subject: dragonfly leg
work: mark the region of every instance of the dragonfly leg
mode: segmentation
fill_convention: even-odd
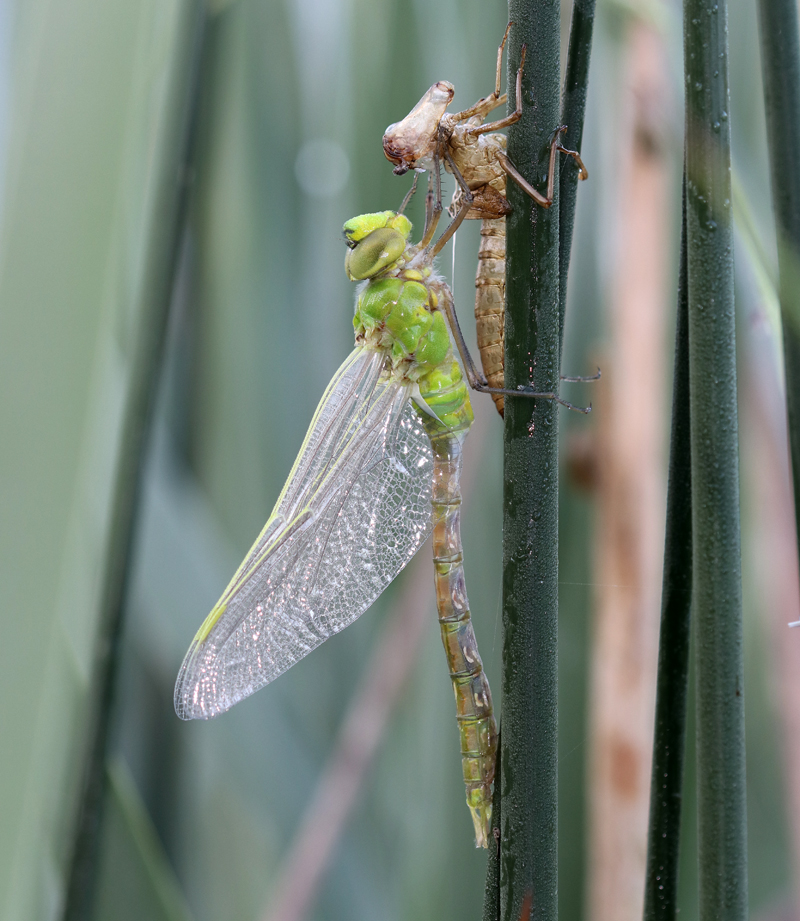
[[[434,168],[435,190],[435,205],[436,213],[440,215],[442,208],[441,168],[441,156],[439,150],[437,149],[434,155],[433,162]]]
[[[544,196],[539,192],[524,178],[504,152],[498,150],[496,154],[498,160],[509,177],[542,208],[549,208],[553,202],[556,156],[557,152],[561,152],[572,157],[576,162],[580,171],[579,178],[584,179],[588,177],[588,173],[577,151],[570,150],[560,145],[560,136],[566,130],[566,126],[559,126],[553,134],[550,143],[550,153],[548,171],[547,194]]]
[[[443,309],[455,341],[469,384],[472,389],[479,390],[489,385],[486,379],[478,369],[470,353],[458,321],[454,302],[449,288],[444,288],[442,292],[442,299]]]
[[[456,164],[446,145],[443,148],[444,156],[463,192],[463,203],[459,211],[434,245],[431,252],[432,257],[436,256],[453,236],[465,218],[473,202],[473,195]]]
[[[423,232],[423,237],[426,235],[432,219],[433,213],[433,204],[434,200],[433,191],[433,179],[430,173],[428,175],[428,185],[425,202],[425,220]]]
[[[436,231],[436,226],[442,213],[442,201],[441,178],[438,184],[438,195],[433,195],[433,171],[428,176],[428,193],[425,199],[425,229],[419,242],[419,247],[424,250],[430,243]],[[439,161],[438,154],[434,154],[434,168],[438,175],[439,169]]]
[[[494,95],[499,96],[500,92],[502,75],[502,56],[513,21],[509,21],[506,28],[502,41],[498,49],[496,67],[496,78]]]
[[[521,51],[521,59],[516,78],[516,104],[515,111],[504,118],[468,129],[468,132],[473,135],[478,135],[500,130],[516,123],[522,117],[522,93],[521,84],[522,76],[526,55],[527,46],[523,44]]]
[[[502,58],[509,32],[513,22],[509,22],[506,29],[497,53],[496,75],[495,88],[493,92],[466,109],[449,116],[452,123],[458,123],[476,116],[485,117],[488,113],[504,104],[507,100],[507,94],[501,94],[502,64]]]
[[[583,181],[588,179],[588,171],[586,168],[578,151],[566,148],[559,143],[557,146],[558,151],[573,158],[579,170],[579,180]]]
[[[595,375],[589,376],[561,376],[560,380],[568,382],[585,383],[594,382],[601,379],[601,369],[598,367]]]
[[[478,391],[493,394],[501,394],[505,396],[521,397],[550,400],[568,409],[584,414],[589,414],[592,410],[591,404],[587,407],[581,407],[571,403],[563,399],[553,392],[539,392],[523,389],[513,390],[502,388],[494,388],[486,386],[480,386],[475,388]]]
[[[450,114],[447,117],[452,124],[457,124],[477,116],[483,118],[490,112],[503,105],[507,102],[507,94],[492,93],[488,96],[482,98],[468,108],[459,112]],[[482,128],[482,126],[475,126],[475,129],[470,129],[470,133],[484,133],[481,131],[474,131],[478,128]]]
[[[433,169],[429,177],[428,196],[426,200],[426,223],[424,233],[419,245],[420,249],[427,249],[435,233],[442,211],[440,164],[438,149],[434,153]],[[436,185],[436,195],[432,196],[432,180]]]
[[[454,338],[470,387],[478,392],[509,396],[551,400],[566,408],[586,414],[591,413],[591,407],[579,407],[561,398],[555,392],[540,392],[523,389],[514,390],[490,387],[483,374],[477,370],[477,366],[469,351],[459,324],[452,295],[448,289],[443,289],[442,294],[443,309]]]
[[[549,208],[553,202],[556,140],[551,145],[548,172],[548,182],[547,193],[545,197],[529,183],[521,174],[503,151],[497,150],[496,155],[498,160],[507,174],[518,186],[542,208]]]
[[[402,214],[405,210],[411,199],[416,191],[419,176],[419,172],[415,172],[412,185],[408,192],[404,198],[400,207],[397,213]]]

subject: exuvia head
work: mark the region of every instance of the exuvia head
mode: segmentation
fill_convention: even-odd
[[[439,124],[454,95],[454,86],[446,81],[439,81],[430,88],[407,116],[403,120],[388,127],[383,138],[383,146],[386,157],[395,164],[394,173],[400,175],[411,169],[429,169],[432,165],[434,152],[438,143]]]
[[[350,280],[355,281],[371,278],[388,268],[397,261],[404,251],[413,226],[404,215],[391,211],[358,215],[344,224],[343,231],[348,249],[345,258],[345,269]]]

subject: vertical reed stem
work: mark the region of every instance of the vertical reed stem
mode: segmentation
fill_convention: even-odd
[[[500,915],[500,832],[502,803],[500,778],[502,769],[502,725],[498,729],[498,743],[495,768],[495,781],[493,793],[492,812],[492,831],[489,843],[483,913],[482,917],[483,921],[499,921]]]
[[[687,264],[685,180],[684,182],[681,252],[676,328],[672,418],[658,667],[644,910],[644,921],[674,921],[677,917],[677,883],[686,727],[692,578],[691,471]]]
[[[738,443],[731,195],[727,15],[726,0],[715,0],[713,6],[701,0],[684,0],[684,51],[686,102],[687,238],[689,314],[693,563],[693,602],[696,649],[699,903],[699,920],[743,921],[747,916],[746,814]]]
[[[530,918],[539,921],[557,921],[557,742],[558,466],[558,411],[555,403],[510,398],[506,400],[504,449],[503,658],[503,716],[501,789],[500,894],[501,916],[504,921],[518,921],[526,895],[531,897]],[[505,359],[505,387],[531,383],[538,391],[556,391],[559,383],[559,206],[541,210],[511,182],[508,192],[513,211],[508,220]],[[523,79],[523,118],[509,132],[509,155],[536,187],[544,189],[548,158],[548,141],[559,120],[559,61],[560,13],[558,0],[510,0],[508,17],[515,24],[510,33],[509,78],[513,83],[523,43],[529,48]]]
[[[560,122],[568,127],[562,138],[564,146],[581,152],[585,112],[596,0],[574,0]],[[573,233],[578,180],[578,169],[572,158],[562,164],[559,186],[559,228],[560,236],[559,259],[559,348],[563,349],[564,324],[566,307],[567,285]]]

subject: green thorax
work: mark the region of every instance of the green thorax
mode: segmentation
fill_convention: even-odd
[[[354,322],[357,344],[384,353],[387,358],[387,373],[398,382],[418,385],[422,398],[437,417],[420,412],[430,437],[468,429],[473,417],[468,391],[459,365],[453,355],[448,327],[440,305],[450,295],[445,282],[433,270],[430,258],[425,251],[408,243],[411,225],[405,217],[390,211],[358,216],[345,224],[344,233],[349,247],[345,265],[350,280],[365,280],[358,294]]]

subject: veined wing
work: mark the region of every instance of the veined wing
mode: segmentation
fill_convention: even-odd
[[[358,618],[408,562],[429,533],[432,456],[428,438],[409,400],[409,387],[380,380],[384,359],[381,354],[357,348],[337,372],[316,412],[299,455],[273,513],[225,592],[193,641],[179,673],[175,691],[175,708],[181,718],[208,718],[217,715],[275,678],[322,642]]]
[[[261,552],[283,533],[301,511],[305,502],[329,469],[341,455],[347,442],[364,418],[369,406],[370,397],[374,394],[384,363],[384,357],[378,352],[356,348],[341,365],[328,385],[319,403],[286,483],[261,533],[234,575],[222,596],[204,625],[205,628],[220,606],[224,605],[251,568]]]

